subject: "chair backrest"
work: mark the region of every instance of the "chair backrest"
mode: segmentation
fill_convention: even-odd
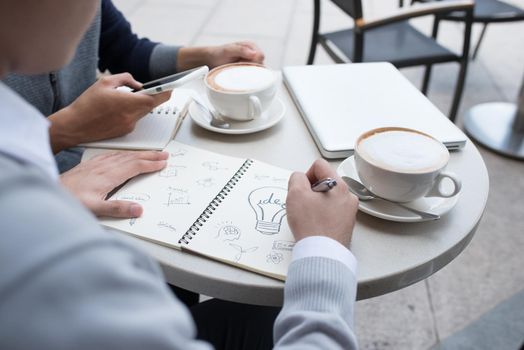
[[[362,18],[363,16],[362,5],[362,1],[360,0],[330,0],[334,3],[341,9],[350,16],[355,19]]]

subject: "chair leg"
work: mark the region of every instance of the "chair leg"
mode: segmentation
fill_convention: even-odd
[[[480,45],[484,37],[487,27],[488,24],[484,22],[483,27],[481,33],[474,50],[472,56],[472,60],[475,60],[477,56]]]
[[[432,65],[426,65],[425,67],[425,71],[422,85],[421,92],[425,95],[427,95],[427,92],[429,84],[430,76],[431,78]]]
[[[319,33],[320,11],[320,0],[314,0],[314,14],[313,29],[310,50],[308,58],[307,63],[309,65],[313,64],[319,40]]]
[[[425,67],[425,71],[421,90],[424,95],[426,95],[428,90],[429,82],[431,75],[432,65],[426,65]],[[440,19],[438,16],[434,18],[434,19],[432,31],[432,37],[436,42],[437,38],[440,21]],[[412,0],[412,5],[414,2],[414,0]]]
[[[455,122],[459,106],[461,101],[465,80],[467,68],[467,59],[462,61],[460,67],[460,71],[458,76],[454,95],[450,112],[449,119],[453,122]]]

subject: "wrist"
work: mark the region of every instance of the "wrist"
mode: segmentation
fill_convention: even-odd
[[[54,154],[55,154],[63,150],[77,145],[82,142],[80,141],[75,133],[71,128],[71,123],[68,122],[69,120],[68,116],[73,113],[70,106],[68,106],[57,112],[49,116],[48,119],[50,123],[49,132],[50,141],[52,150]]]
[[[178,50],[176,68],[178,73],[190,69],[200,66],[205,65],[209,65],[211,60],[211,55],[210,51],[208,47],[183,47]]]

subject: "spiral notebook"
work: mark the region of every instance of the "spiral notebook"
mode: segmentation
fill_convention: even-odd
[[[161,172],[135,177],[113,195],[109,200],[128,200],[138,202],[144,207],[143,216],[135,219],[121,219],[105,218],[101,220],[102,224],[160,244],[198,254],[281,280],[285,279],[295,241],[287,223],[285,204],[288,180],[291,172],[256,160],[237,158],[218,154],[189,146],[172,140],[164,150],[170,154],[167,166]]]

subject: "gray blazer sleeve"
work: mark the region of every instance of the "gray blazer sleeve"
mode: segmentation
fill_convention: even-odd
[[[284,306],[277,319],[274,328],[275,349],[357,349],[358,345],[353,330],[353,312],[356,295],[356,279],[352,272],[345,265],[338,261],[321,257],[312,257],[296,260],[290,266],[284,292]]]
[[[76,349],[211,349],[208,344],[195,340],[196,328],[187,309],[175,299],[165,285],[157,265],[142,253],[102,230],[95,220],[79,203],[53,183],[38,174],[38,170],[11,162],[6,162],[0,153],[0,262],[2,269],[0,276],[0,349]]]

